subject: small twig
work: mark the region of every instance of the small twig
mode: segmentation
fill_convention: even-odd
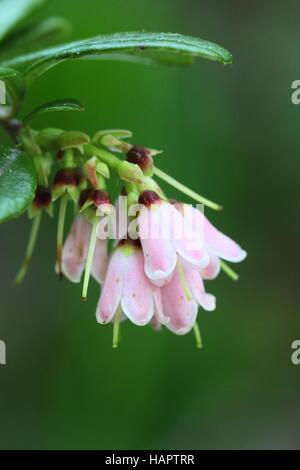
[[[11,138],[15,144],[16,143],[18,142],[18,135],[22,127],[22,122],[16,119],[12,119],[10,120],[6,120],[0,121],[0,122],[2,126]]]

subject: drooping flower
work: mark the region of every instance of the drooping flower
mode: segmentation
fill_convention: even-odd
[[[64,275],[71,281],[75,283],[79,283],[86,265],[87,258],[92,229],[92,225],[87,220],[84,215],[80,214],[75,217],[68,236],[63,246],[62,255],[62,270]],[[97,239],[96,244],[95,252],[92,265],[91,272],[93,276],[99,283],[103,282],[107,265],[107,245],[106,241]]]
[[[175,270],[172,278],[170,282],[161,288],[162,305],[164,314],[168,320],[166,327],[175,334],[182,335],[188,333],[196,324],[197,313],[199,306],[205,310],[210,311],[214,310],[216,306],[216,298],[211,294],[206,293],[202,279],[198,271],[184,266],[179,262]]]
[[[204,216],[203,212],[191,206],[187,206],[182,203],[175,201],[174,205],[179,212],[185,217],[185,214],[190,220],[194,220],[196,226],[201,233],[199,233],[199,239],[203,240],[205,249],[209,256],[209,263],[201,272],[202,279],[213,279],[217,277],[221,268],[221,260],[225,260],[233,263],[237,263],[242,261],[246,258],[247,254],[236,242],[221,232]]]
[[[152,319],[155,313],[159,318],[161,323],[165,323],[165,318],[162,310],[160,289],[151,284],[144,272],[144,262],[142,250],[131,240],[121,242],[111,256],[106,274],[97,308],[96,315],[98,322],[103,324],[111,322],[113,320],[118,323],[122,311],[127,318],[137,325],[142,326],[148,324]]]
[[[155,191],[144,191],[139,198],[139,202],[142,206],[138,219],[139,234],[144,255],[145,261],[145,272],[148,278],[156,285],[161,286],[168,283],[171,279],[177,263],[179,256],[185,264],[199,270],[205,268],[209,262],[209,257],[203,245],[203,242],[191,232],[184,224],[184,220],[182,214],[178,211],[167,201],[162,200]]]

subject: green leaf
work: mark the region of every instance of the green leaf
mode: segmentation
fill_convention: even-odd
[[[1,59],[2,61],[18,54],[23,54],[52,44],[61,42],[69,37],[72,30],[71,24],[67,19],[60,17],[50,17],[41,22],[27,25],[10,36],[5,40],[1,46],[0,53]]]
[[[9,60],[5,64],[10,66],[21,67],[31,64],[26,72],[26,78],[29,84],[49,69],[66,60],[77,59],[85,57],[95,57],[105,59],[128,60],[150,64],[171,64],[184,65],[192,63],[195,57],[200,57],[220,62],[224,64],[229,64],[232,60],[232,56],[227,50],[220,46],[211,42],[193,37],[170,33],[159,33],[130,32],[126,33],[118,33],[111,35],[100,36],[62,45],[55,47],[38,51]]]
[[[16,70],[9,68],[0,66],[0,79],[5,83],[6,87],[7,100],[7,104],[0,106],[0,119],[6,119],[10,117],[18,111],[25,94],[25,84],[24,79],[22,74]]]
[[[44,0],[0,0],[0,42],[24,20],[28,17],[39,7],[46,1]]]
[[[36,183],[36,175],[32,159],[26,154],[16,149],[1,145],[0,148],[0,223],[19,216],[25,211],[33,199],[35,193]]]
[[[66,99],[57,100],[46,103],[36,108],[27,115],[24,119],[25,122],[27,122],[32,119],[32,118],[45,113],[60,111],[84,111],[83,105],[78,101],[74,99],[64,98]]]

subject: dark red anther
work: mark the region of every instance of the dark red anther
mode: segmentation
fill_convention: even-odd
[[[160,198],[156,192],[147,190],[140,194],[138,202],[141,204],[143,204],[148,207],[149,207],[153,204],[155,204],[159,203],[161,199]]]
[[[54,181],[53,185],[56,186],[79,186],[82,180],[82,175],[80,170],[76,168],[72,169],[66,168],[58,171],[54,179]]]
[[[34,206],[38,208],[48,208],[50,205],[52,200],[52,196],[50,188],[45,187],[41,186],[37,186],[35,194],[35,197],[33,201]]]
[[[131,163],[136,164],[143,170],[147,168],[152,162],[152,161],[149,150],[143,147],[139,146],[133,146],[127,155],[127,161]]]
[[[102,204],[111,204],[111,201],[109,196],[107,192],[106,191],[98,190],[94,190],[91,196],[91,198],[93,202],[97,207],[101,205]]]

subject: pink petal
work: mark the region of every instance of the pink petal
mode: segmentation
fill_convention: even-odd
[[[127,197],[125,196],[119,196],[115,203],[116,226],[116,232],[114,235],[117,240],[127,239],[128,219],[127,215],[128,211],[127,202]]]
[[[220,268],[221,268],[220,264],[220,260],[218,256],[214,253],[209,253],[209,263],[205,269],[201,271],[201,275],[202,279],[209,279],[211,280],[216,278],[220,272]]]
[[[99,323],[107,323],[111,321],[117,309],[121,299],[122,289],[127,266],[127,257],[123,253],[121,249],[117,249],[112,255],[110,260],[101,293],[96,312],[96,316]]]
[[[169,284],[161,288],[164,315],[165,314],[170,320],[166,326],[173,332],[179,335],[188,333],[192,328],[196,320],[198,307],[195,300],[187,300],[185,293],[183,290],[178,270],[176,268],[172,279]]]
[[[165,316],[164,312],[163,311],[163,307],[161,289],[157,287],[153,287],[152,292],[152,294],[154,302],[154,310],[155,316],[160,323],[162,324],[166,324],[169,322],[169,318]]]
[[[87,255],[91,231],[91,226],[83,215],[78,215],[73,222],[70,232],[64,244],[62,254],[62,264],[63,274],[71,281],[76,283],[80,282],[81,276],[85,266]]]
[[[149,208],[143,207],[138,218],[140,238],[145,260],[144,267],[147,277],[156,285],[161,286],[168,282],[171,278],[175,268],[177,260],[177,256],[171,242],[170,237],[164,224],[164,203],[160,204],[154,204]]]
[[[150,323],[152,327],[155,331],[160,331],[162,326],[161,321],[160,323],[159,319],[155,313],[154,316],[152,318]]]
[[[232,262],[241,262],[246,258],[247,254],[237,243],[224,234],[218,230],[211,224],[207,218],[204,218],[204,235],[205,241],[208,245],[211,251],[215,252],[219,257]]]
[[[152,287],[144,272],[144,261],[142,251],[138,249],[132,255],[128,256],[125,277],[124,277],[121,301],[122,309],[125,315],[134,323],[140,326],[145,325],[150,322],[150,321],[153,316],[153,310]]]
[[[211,311],[215,310],[216,306],[216,297],[211,294],[205,292],[204,284],[200,274],[195,270],[186,269],[185,274],[186,272],[186,278],[191,291],[192,296],[196,299],[201,307],[207,311]]]
[[[93,260],[91,272],[94,278],[98,283],[102,283],[104,279],[107,267],[108,260],[107,247],[107,243],[105,240],[101,240],[97,239],[96,243],[95,252]]]
[[[184,264],[189,266],[192,268],[204,269],[209,263],[209,257],[204,245],[203,237],[197,233],[190,219],[195,212],[190,212],[189,217],[185,217],[173,206],[171,206],[173,212],[174,228],[174,246],[178,254],[182,257]],[[188,210],[189,206],[184,206]]]

